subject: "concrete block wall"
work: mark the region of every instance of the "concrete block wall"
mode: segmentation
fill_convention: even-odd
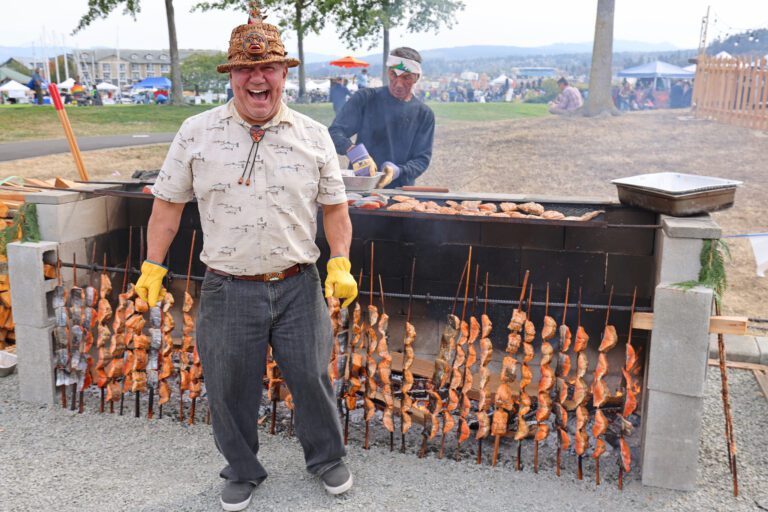
[[[64,262],[71,262],[74,255],[79,263],[86,264],[91,258],[93,244],[97,243],[99,237],[113,230],[127,227],[127,214],[123,198],[104,196],[94,196],[72,191],[46,191],[28,195],[27,201],[36,203],[42,242],[35,243],[13,243],[8,245],[8,261],[10,282],[12,291],[12,304],[16,326],[20,398],[26,401],[49,405],[55,403],[53,340],[52,333],[54,322],[52,295],[58,280],[43,278],[43,263],[55,264],[57,256]],[[73,273],[71,268],[61,268],[62,282],[68,288],[72,283]],[[78,275],[78,282],[82,284],[85,280],[85,271]]]
[[[16,339],[21,400],[50,405],[54,403],[53,356],[53,344],[52,331],[54,323],[53,312],[51,305],[53,289],[57,280],[45,279],[43,272],[44,260],[50,261],[55,260],[57,244],[53,242],[23,243],[16,242],[8,245],[8,260],[13,312],[16,325]]]
[[[709,319],[712,313],[713,291],[703,286],[684,291],[676,283],[698,279],[700,269],[699,256],[705,239],[719,238],[721,230],[709,215],[687,218],[661,216],[662,229],[658,231],[656,240],[657,282],[654,298],[654,322],[649,350],[647,356],[643,404],[642,449],[642,484],[678,490],[692,490],[696,487],[704,394],[709,346]]]

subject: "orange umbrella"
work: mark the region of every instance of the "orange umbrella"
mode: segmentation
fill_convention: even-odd
[[[346,56],[346,57],[332,61],[331,60],[330,65],[345,68],[369,67],[369,63],[355,58],[351,56]]]

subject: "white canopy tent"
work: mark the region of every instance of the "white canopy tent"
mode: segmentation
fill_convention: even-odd
[[[300,86],[296,83],[290,81],[286,81],[284,86],[284,90],[289,90],[298,91]]]
[[[68,78],[62,82],[58,84],[57,84],[59,89],[64,89],[68,90],[72,88],[75,84],[75,80],[72,78]]]
[[[330,88],[330,83],[326,80],[317,81],[307,80],[306,87],[307,91],[318,90],[322,92],[328,92]]]
[[[475,72],[469,71],[465,71],[461,73],[460,78],[464,80],[468,80],[470,81],[479,79],[479,74]]]
[[[116,86],[107,82],[101,82],[96,86],[97,90],[102,91],[116,91],[120,88]]]
[[[503,85],[505,84],[507,80],[512,80],[504,74],[502,74],[490,82],[493,85]]]
[[[0,87],[0,92],[15,92],[19,91],[24,92],[30,91],[31,89],[24,85],[14,80],[10,80],[1,86]]]

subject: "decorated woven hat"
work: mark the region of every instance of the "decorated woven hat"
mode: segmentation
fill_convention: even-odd
[[[250,1],[250,14],[248,24],[238,26],[231,32],[227,63],[216,66],[219,73],[226,73],[237,67],[254,67],[262,64],[276,62],[285,62],[290,68],[300,65],[300,60],[288,57],[277,27],[263,22],[267,15],[262,15],[257,1]]]

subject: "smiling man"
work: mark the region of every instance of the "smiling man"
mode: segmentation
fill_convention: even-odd
[[[414,184],[416,179],[427,169],[431,160],[435,125],[434,114],[430,108],[413,95],[413,89],[422,75],[420,54],[412,48],[400,47],[391,51],[387,61],[389,85],[377,88],[366,88],[355,93],[339,112],[329,130],[338,154],[347,154],[352,168],[357,175],[374,175],[378,169],[386,174],[379,186],[395,187]],[[355,144],[350,138],[357,135]]]
[[[161,264],[178,229],[184,204],[196,197],[203,234],[203,249],[199,257],[208,267],[202,286],[196,330],[197,347],[202,361],[216,445],[228,463],[219,475],[226,480],[220,497],[223,510],[238,511],[248,507],[254,490],[268,475],[257,456],[259,448],[257,427],[268,344],[292,394],[295,405],[295,430],[303,448],[307,470],[318,476],[330,494],[340,494],[352,487],[352,477],[341,459],[345,454],[333,392],[327,371],[332,345],[332,331],[315,263],[321,252],[315,244],[317,209],[322,206],[324,230],[331,249],[325,293],[345,300],[344,307],[358,294],[348,258],[352,230],[338,160],[325,126],[288,108],[281,100],[288,69],[300,62],[287,56],[277,28],[264,22],[257,8],[252,9],[249,24],[236,27],[231,36],[227,62],[216,69],[230,74],[234,97],[231,102],[185,120],[176,136],[152,191],[155,198],[148,229],[148,256],[135,290],[153,306],[163,295],[162,280],[167,271]]]

